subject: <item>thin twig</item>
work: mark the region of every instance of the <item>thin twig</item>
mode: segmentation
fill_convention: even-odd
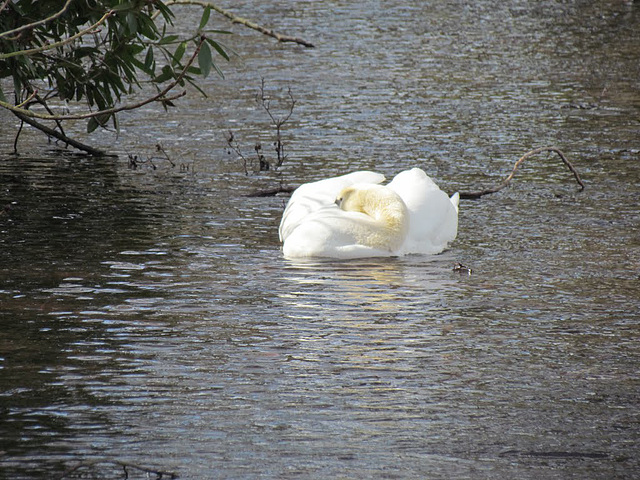
[[[21,121],[14,139],[13,147],[14,147],[13,153],[14,155],[18,153],[17,147],[19,138],[22,131],[24,125],[24,121]]]
[[[544,152],[554,152],[558,154],[564,163],[574,175],[577,182],[580,186],[580,191],[584,190],[585,186],[580,177],[579,173],[561,150],[555,147],[541,147],[532,150],[523,155],[514,165],[512,171],[504,181],[498,186],[474,192],[460,192],[460,198],[467,199],[477,199],[482,197],[482,196],[495,193],[505,188],[514,177],[517,169],[526,159],[534,155]]]
[[[234,14],[210,2],[195,0],[172,0],[166,2],[166,5],[180,4],[185,5],[198,5],[204,8],[209,7],[229,19],[233,23],[241,24],[249,28],[271,37],[283,43],[286,42],[296,43],[309,48],[315,47],[315,45],[301,38],[280,34],[272,30],[257,24],[249,20]]]
[[[249,176],[248,166],[249,162],[242,152],[238,143],[235,138],[233,133],[230,129],[226,136],[226,140],[230,150],[229,149],[228,153],[234,152],[241,158],[243,162],[243,166],[245,175]]]
[[[177,473],[173,472],[154,469],[131,463],[115,460],[95,460],[91,461],[84,461],[66,470],[61,476],[57,477],[58,480],[62,480],[70,477],[68,476],[83,468],[95,467],[96,466],[102,464],[117,466],[122,467],[124,470],[125,478],[128,478],[127,468],[133,469],[142,472],[155,475],[158,479],[166,477],[170,479],[177,479],[178,477]]]

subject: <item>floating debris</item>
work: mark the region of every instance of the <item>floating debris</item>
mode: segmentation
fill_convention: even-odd
[[[467,275],[471,275],[472,273],[472,269],[460,263],[458,263],[453,267],[453,271],[462,274]]]

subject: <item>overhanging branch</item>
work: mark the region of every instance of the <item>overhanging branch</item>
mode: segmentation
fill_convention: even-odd
[[[171,0],[166,2],[166,5],[196,5],[204,8],[209,7],[229,19],[233,23],[241,24],[249,28],[276,39],[280,42],[287,42],[296,43],[312,49],[315,45],[301,38],[281,34],[260,25],[247,19],[234,14],[228,10],[224,9],[213,3],[200,0]]]

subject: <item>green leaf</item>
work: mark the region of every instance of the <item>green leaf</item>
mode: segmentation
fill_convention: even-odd
[[[172,63],[177,66],[184,55],[184,54],[186,50],[186,41],[182,41],[176,49],[172,57]]]
[[[220,55],[228,61],[231,60],[229,56],[219,43],[209,38],[205,39],[218,53]]]
[[[168,44],[173,43],[179,38],[178,35],[168,35],[164,37],[163,37],[158,44],[160,45],[164,45]]]
[[[198,63],[200,68],[202,72],[203,77],[206,78],[210,72],[213,65],[212,56],[212,52],[207,42],[202,43],[201,48],[198,54]]]
[[[97,129],[99,125],[98,122],[95,117],[91,117],[88,122],[87,125],[87,133],[91,133]]]
[[[112,10],[116,11],[129,10],[136,8],[136,3],[138,2],[127,2],[122,4],[118,5],[112,7]]]
[[[157,9],[162,15],[164,19],[167,23],[168,24],[172,25],[173,24],[172,19],[175,15],[174,14],[171,10],[170,8],[163,4],[163,2],[157,2],[156,1],[155,6]]]
[[[209,29],[205,31],[205,33],[220,34],[231,35],[232,33],[231,31],[223,30]]]
[[[211,6],[209,5],[208,4],[206,8],[205,8],[200,22],[199,29],[200,30],[204,29],[204,28],[208,22],[210,16],[211,10]]]
[[[137,32],[138,28],[138,23],[135,14],[131,12],[128,12],[126,16],[126,20],[128,29],[130,34],[134,34]]]
[[[162,72],[159,76],[155,77],[152,81],[155,83],[162,83],[175,77],[173,70],[170,66],[166,65],[162,68]]]
[[[111,116],[112,118],[113,125],[115,130],[118,135],[120,134],[119,122],[116,115],[115,114]]]
[[[144,62],[145,71],[150,74],[154,69],[154,55],[153,48],[150,46],[147,51]]]

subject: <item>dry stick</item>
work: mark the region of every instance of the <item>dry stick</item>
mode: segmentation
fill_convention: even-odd
[[[580,191],[584,190],[585,186],[580,177],[579,173],[567,158],[562,151],[555,147],[541,147],[532,150],[523,155],[515,164],[512,171],[506,179],[501,184],[496,187],[491,188],[475,192],[460,192],[460,198],[467,199],[477,199],[485,195],[495,193],[505,188],[513,178],[517,169],[524,160],[539,153],[546,152],[553,152],[557,153],[565,164],[574,175],[577,182],[580,186]]]
[[[198,5],[204,8],[209,7],[229,19],[233,23],[240,24],[276,39],[280,42],[290,42],[299,44],[311,48],[315,47],[315,45],[301,38],[280,34],[242,17],[236,15],[210,2],[195,0],[174,0],[166,2],[167,5],[177,4],[190,5]]]
[[[286,157],[284,153],[284,145],[282,142],[281,130],[283,126],[291,117],[296,104],[296,101],[293,96],[290,87],[288,90],[288,94],[291,101],[288,112],[284,117],[276,118],[271,111],[270,106],[270,101],[266,99],[265,90],[265,81],[262,77],[259,95],[257,97],[258,104],[266,111],[276,129],[276,139],[275,146],[276,144],[277,161],[275,169],[281,167]]]
[[[243,195],[245,197],[267,197],[274,196],[280,193],[293,193],[297,187],[293,186],[280,185],[279,187],[268,189],[255,191],[249,194]]]

